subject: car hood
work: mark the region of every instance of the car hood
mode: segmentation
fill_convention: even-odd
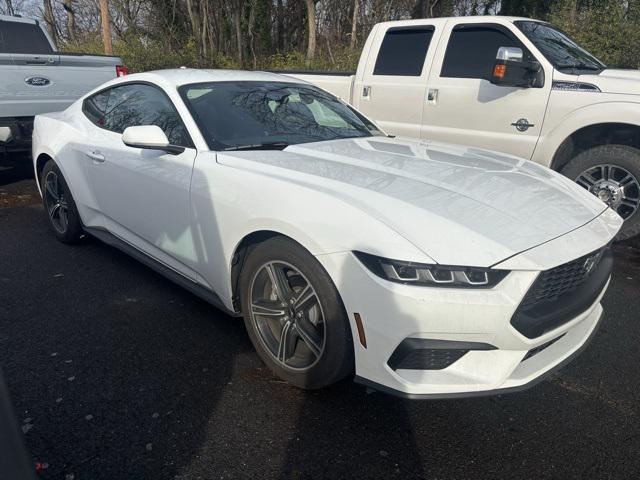
[[[588,74],[579,76],[579,81],[593,84],[597,86],[602,92],[609,93],[640,95],[640,70],[607,69],[596,75]]]
[[[282,151],[259,151],[229,152],[217,155],[219,163],[265,171],[264,164],[270,174],[293,181],[305,182],[320,190],[341,198],[389,226],[440,264],[463,264],[473,266],[491,266],[509,257],[567,233],[591,221],[606,209],[606,205],[563,176],[532,162],[501,154],[466,147],[406,139],[373,137],[365,139],[348,139],[290,146]]]

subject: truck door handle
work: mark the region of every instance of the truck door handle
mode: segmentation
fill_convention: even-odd
[[[363,86],[362,89],[362,95],[363,99],[368,99],[370,98],[371,90],[371,86]]]
[[[427,94],[427,102],[431,104],[435,104],[437,103],[439,90],[437,89],[433,89],[429,88]]]
[[[100,152],[96,150],[92,151],[86,152],[86,155],[94,161],[97,162],[101,163],[105,162],[105,158],[103,154]]]

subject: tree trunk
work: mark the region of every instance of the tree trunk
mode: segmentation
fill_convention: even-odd
[[[359,0],[354,0],[353,9],[352,23],[350,43],[350,47],[353,51],[357,46],[357,24],[359,12]]]
[[[110,15],[109,11],[108,0],[100,0],[101,22],[102,40],[103,38],[104,50],[106,55],[113,55],[112,41],[111,37],[110,20]]]
[[[307,12],[308,30],[308,39],[306,59],[307,66],[315,58],[316,46],[316,39],[317,35],[316,30],[316,21],[315,0],[305,0]]]
[[[237,61],[240,69],[243,65],[243,47],[242,42],[241,19],[241,8],[236,8],[233,13],[233,20],[236,39],[237,57]]]
[[[63,5],[67,15],[67,34],[69,39],[74,43],[77,39],[76,32],[76,28],[75,13],[73,9],[72,2],[74,0],[64,0]]]
[[[49,32],[53,41],[57,45],[58,43],[58,32],[52,6],[51,0],[44,0],[44,20],[48,27]]]
[[[198,61],[198,65],[202,67],[202,61],[204,54],[200,41],[201,35],[201,29],[200,22],[198,14],[195,10],[193,0],[186,0],[187,9],[191,26],[191,32],[194,39],[199,56]]]
[[[277,40],[276,42],[278,51],[283,53],[284,49],[284,15],[283,0],[277,0],[276,16],[277,18]]]
[[[249,48],[252,59],[252,67],[254,70],[257,69],[257,58],[255,50],[255,33],[256,11],[256,0],[252,0],[250,5],[250,9],[247,29],[247,33],[249,38]]]
[[[15,11],[13,7],[12,0],[6,0],[7,11],[8,15],[15,15]]]

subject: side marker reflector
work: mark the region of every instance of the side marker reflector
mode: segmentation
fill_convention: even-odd
[[[357,328],[360,343],[366,350],[367,346],[366,338],[362,321],[360,314],[354,312],[354,316]]]

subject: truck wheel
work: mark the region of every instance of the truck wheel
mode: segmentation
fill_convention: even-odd
[[[353,371],[353,345],[348,318],[339,294],[330,277],[314,257],[298,244],[284,237],[274,237],[249,249],[240,277],[241,300],[245,323],[250,339],[264,363],[278,376],[289,383],[303,389],[318,389],[338,381]]]
[[[49,160],[44,166],[40,181],[44,208],[51,227],[58,240],[65,243],[72,243],[80,239],[83,232],[82,225],[75,203],[67,184],[59,168],[53,160]]]
[[[586,150],[575,157],[562,169],[561,173],[572,179],[606,203],[620,215],[625,221],[620,231],[616,237],[616,241],[625,240],[640,234],[640,149],[622,145],[602,145]]]

